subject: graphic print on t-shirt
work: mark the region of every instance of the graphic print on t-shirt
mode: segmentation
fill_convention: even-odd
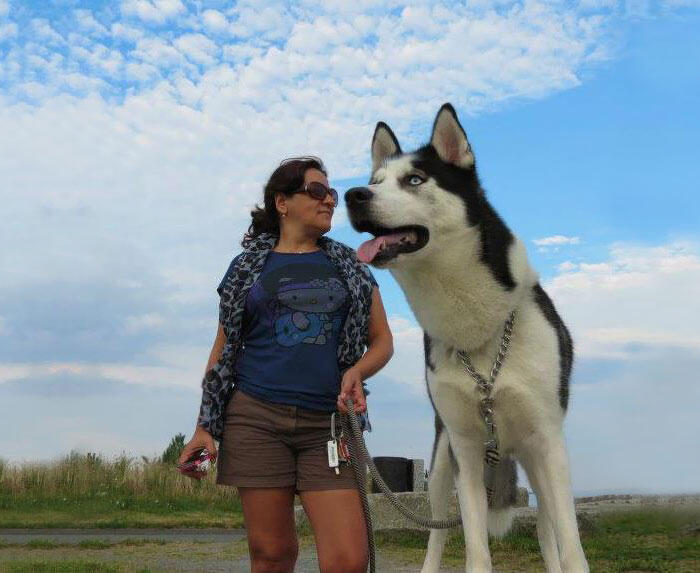
[[[341,310],[346,301],[347,293],[342,281],[338,279],[331,267],[322,265],[301,263],[285,265],[261,276],[260,284],[265,293],[268,304],[266,309],[267,319],[273,326],[275,341],[282,346],[289,347],[301,344],[323,345],[329,342],[333,336],[337,335],[342,325],[343,314]],[[308,276],[316,276],[309,281]]]

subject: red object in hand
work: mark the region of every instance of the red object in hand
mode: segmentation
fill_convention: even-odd
[[[216,456],[208,451],[206,448],[201,448],[193,453],[193,455],[185,462],[176,466],[179,472],[188,477],[192,477],[196,479],[200,479],[204,477],[211,466],[215,462]]]

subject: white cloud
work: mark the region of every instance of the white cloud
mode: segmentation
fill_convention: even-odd
[[[152,360],[169,359],[171,363],[164,365],[135,365],[119,363],[111,363],[55,362],[46,364],[24,363],[8,363],[0,364],[0,384],[25,379],[37,379],[68,374],[77,375],[89,379],[106,379],[117,380],[124,383],[163,388],[180,387],[196,389],[200,387],[208,355],[207,349],[199,347],[194,348],[178,346],[170,348],[158,347],[153,350],[153,354],[149,354]]]
[[[334,179],[367,173],[369,140],[376,120],[387,120],[408,148],[411,133],[424,135],[439,104],[450,99],[465,117],[517,100],[537,98],[578,85],[587,66],[610,56],[605,15],[589,5],[583,15],[565,3],[477,2],[456,6],[430,1],[408,8],[397,2],[301,2],[291,11],[282,4],[265,8],[244,1],[226,12],[187,13],[182,2],[124,1],[121,19],[81,11],[81,35],[41,19],[32,25],[44,41],[33,41],[13,22],[0,23],[5,58],[0,64],[0,133],[0,170],[5,190],[0,240],[13,247],[0,250],[1,291],[15,294],[68,281],[77,299],[90,292],[105,297],[112,285],[142,297],[105,327],[85,328],[86,333],[130,334],[139,350],[120,361],[102,356],[76,360],[61,358],[0,364],[0,381],[53,376],[110,377],[131,384],[130,388],[171,385],[198,388],[216,325],[217,298],[213,289],[236,251],[252,205],[260,199],[261,183],[283,156],[308,153],[322,154]],[[648,248],[616,247],[602,263],[568,261],[547,287],[575,335],[580,356],[629,360],[636,345],[696,353],[697,337],[686,318],[699,310],[691,294],[697,283],[697,252],[693,246]],[[405,317],[391,317],[396,354],[382,374],[393,383],[391,389],[426,410],[421,329]],[[388,419],[387,455],[399,427],[430,440],[432,419],[390,419],[393,406],[375,410],[374,423]],[[118,430],[106,433],[88,447],[124,443]],[[12,334],[18,323],[8,319],[3,308],[0,336]],[[201,330],[192,340],[175,340],[185,324]],[[59,446],[72,447],[73,427],[65,420],[56,423],[68,433]],[[187,424],[192,425],[197,403],[185,403]],[[8,15],[8,2],[0,0],[0,16]],[[120,301],[98,299],[101,308]],[[666,299],[680,302],[678,311],[665,303]],[[376,388],[373,398],[380,404],[383,390]],[[163,333],[178,325],[170,341]],[[175,22],[173,30],[153,25]],[[27,439],[22,447],[45,442]],[[41,323],[30,331],[41,334]]]
[[[587,10],[599,10],[604,8],[613,9],[618,8],[620,4],[620,0],[579,0],[579,5],[582,9]]]
[[[691,493],[699,490],[700,457],[688,453],[695,450],[700,424],[697,414],[700,403],[700,388],[693,373],[700,369],[700,351],[674,347],[640,353],[632,359],[611,362],[608,358],[605,363],[614,365],[612,373],[602,374],[595,360],[586,360],[574,367],[574,376],[581,384],[574,384],[566,425],[574,488],[591,492]],[[591,366],[596,374],[578,375],[582,366]]]
[[[0,17],[4,17],[8,15],[10,10],[10,7],[9,0],[0,0]]]
[[[652,7],[651,0],[625,0],[624,5],[625,16],[632,18],[648,18],[651,14]]]
[[[127,16],[133,16],[147,22],[161,24],[170,19],[185,12],[187,10],[180,0],[124,0],[121,6],[122,13]]]
[[[7,23],[0,23],[0,42],[2,42],[14,38],[18,32],[18,28],[16,24],[12,22]]]
[[[160,68],[168,68],[176,66],[184,62],[181,53],[171,44],[167,41],[157,37],[144,37],[136,41],[136,47],[131,55],[138,60],[144,61]]]
[[[128,80],[143,83],[153,80],[159,76],[159,70],[154,66],[147,63],[128,63],[125,67],[125,75]]]
[[[34,37],[50,44],[64,44],[65,40],[62,35],[57,32],[51,25],[47,19],[39,18],[31,19],[30,26],[31,30]]]
[[[119,381],[95,377],[82,373],[62,372],[39,379],[19,380],[10,384],[0,384],[0,401],[15,406],[3,414],[7,427],[17,427],[22,424],[22,413],[29,402],[37,420],[46,422],[28,425],[25,430],[8,437],[0,436],[0,449],[4,458],[15,462],[45,460],[66,454],[75,447],[112,456],[124,452],[129,455],[161,453],[173,435],[179,432],[190,434],[194,427],[197,411],[199,392],[191,389],[171,387],[167,389],[125,384]]]
[[[196,63],[206,65],[211,65],[215,63],[215,56],[218,51],[216,44],[202,34],[186,34],[174,40],[174,44],[187,58]]]
[[[75,10],[74,13],[79,28],[84,31],[100,36],[105,36],[109,34],[107,28],[95,19],[92,13],[88,10],[81,9],[79,10]]]
[[[697,0],[661,0],[660,5],[665,9],[673,10],[685,8],[700,8],[700,2]]]
[[[382,376],[389,378],[400,386],[404,387],[415,395],[425,395],[423,336],[423,330],[412,321],[402,316],[391,316],[388,321],[392,333],[394,345],[394,355],[388,364],[381,372]]]
[[[580,242],[579,237],[569,237],[561,235],[556,235],[537,239],[533,239],[533,243],[538,246],[543,247],[556,246],[572,244],[579,244]]]
[[[164,322],[164,317],[156,313],[148,313],[137,316],[129,316],[124,318],[124,327],[127,332],[132,333],[150,329],[162,326]]]
[[[94,69],[98,74],[108,76],[115,76],[121,69],[125,60],[120,52],[109,48],[101,44],[95,44],[88,49],[78,46],[71,46],[71,55],[77,60]]]
[[[240,3],[228,13],[232,20],[229,29],[231,33],[238,38],[245,39],[250,39],[257,42],[264,41],[281,40],[287,38],[294,24],[294,19],[284,4],[262,6],[256,2],[246,6],[246,3]]]
[[[609,260],[598,263],[564,263],[556,277],[545,285],[566,322],[572,327],[578,354],[589,357],[610,358],[633,358],[641,347],[671,347],[700,350],[700,339],[692,317],[700,316],[700,301],[697,296],[697,286],[700,282],[700,255],[697,244],[678,242],[662,246],[648,247],[621,244],[611,247]]]
[[[202,21],[206,29],[219,33],[225,31],[228,27],[228,22],[224,14],[216,10],[209,9],[202,12]]]
[[[110,31],[113,37],[134,42],[143,37],[145,33],[144,30],[126,25],[120,22],[116,22],[111,25]]]
[[[605,46],[604,26],[564,6],[533,3],[497,12],[485,7],[447,7],[438,1],[389,13],[386,4],[371,2],[303,4],[293,12],[281,4],[260,9],[256,3],[240,3],[226,13],[205,12],[197,22],[230,26],[230,33],[250,40],[221,48],[201,30],[189,25],[182,2],[124,1],[121,18],[82,10],[75,14],[85,32],[108,30],[114,43],[55,27],[61,23],[34,19],[33,27],[50,43],[14,45],[1,71],[8,86],[0,100],[0,132],[11,135],[0,139],[0,173],[13,194],[3,202],[7,220],[1,232],[7,242],[24,245],[21,250],[5,249],[0,256],[4,288],[19,288],[71,278],[77,287],[139,280],[138,269],[150,269],[169,287],[168,300],[174,304],[215,304],[213,288],[235,251],[249,219],[250,208],[260,200],[261,183],[282,157],[310,153],[323,155],[333,179],[367,172],[367,145],[377,119],[389,120],[401,136],[428,121],[447,97],[463,111],[474,113],[499,101],[540,96],[578,83],[577,72],[586,66],[586,52],[593,46]],[[419,328],[396,323],[397,358],[388,373],[413,389],[422,387],[422,341]],[[143,25],[178,18],[177,34]],[[158,310],[138,308],[125,316],[156,316]],[[134,318],[126,326],[136,332],[148,326]],[[335,221],[345,223],[341,207]],[[428,17],[432,27],[419,26]],[[16,99],[32,98],[34,105]]]
[[[246,39],[245,52],[253,58],[241,69],[236,69],[238,79],[226,87],[241,94],[240,100],[257,107],[266,105],[266,100],[259,101],[260,92],[277,94],[269,103],[308,101],[306,109],[326,111],[316,104],[338,96],[338,113],[355,112],[354,120],[367,121],[370,116],[400,107],[397,119],[406,123],[438,104],[451,92],[453,103],[474,111],[514,97],[535,97],[578,84],[578,69],[585,66],[592,48],[604,53],[604,23],[596,16],[581,17],[567,7],[533,3],[498,14],[468,7],[447,7],[438,1],[419,7],[408,7],[394,15],[370,3],[353,3],[353,7],[336,10],[316,5],[292,13],[284,4],[261,7],[257,4],[241,3],[229,11],[230,23],[221,12],[206,10],[198,21],[185,18],[179,24],[184,27],[202,21],[206,30],[229,28],[230,33]],[[163,78],[172,77],[173,67],[184,64],[174,57],[171,34],[138,27],[140,23],[116,21],[108,25],[114,37],[132,42],[144,35],[148,43],[123,54],[128,65],[144,60],[161,69]],[[153,21],[186,14],[181,2],[130,0],[122,4],[124,15],[140,15]],[[202,35],[195,46],[182,47],[200,63],[214,69],[222,62]],[[101,32],[107,28],[86,11],[76,11],[82,25]],[[359,110],[356,95],[369,90],[370,95],[382,93],[382,107],[371,97]],[[192,80],[202,81],[199,70],[186,69]],[[191,29],[182,36],[191,44],[197,29]],[[418,72],[424,79],[417,85],[411,80]],[[229,46],[224,54],[230,60],[234,48]],[[309,87],[319,94],[309,101]],[[424,102],[422,109],[416,109],[415,102]]]

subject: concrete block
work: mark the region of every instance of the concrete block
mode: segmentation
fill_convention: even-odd
[[[687,494],[685,495],[608,495],[575,499],[577,519],[582,530],[598,515],[611,511],[621,511],[638,509],[642,507],[692,507],[700,510],[700,494]],[[368,498],[374,530],[393,529],[424,529],[401,515],[382,494],[369,494]],[[403,504],[422,516],[431,517],[427,493],[413,492],[401,492],[396,494]],[[514,508],[514,527],[535,527],[537,507],[522,506]],[[308,521],[301,505],[294,508],[297,526],[308,525]],[[453,490],[448,507],[448,518],[458,515],[457,498]],[[519,488],[519,500],[524,503],[527,492],[524,488]]]
[[[369,493],[368,499],[374,530],[397,529],[424,529],[401,514],[382,493]],[[402,503],[417,514],[424,517],[432,517],[429,500],[427,492],[397,492],[397,496]],[[518,488],[518,502],[526,504],[518,507],[517,516],[521,517],[530,515],[532,508],[527,508],[527,501],[528,497],[526,488]],[[455,517],[459,512],[456,493],[453,489],[448,506],[448,517]],[[307,518],[301,506],[295,508],[295,516],[297,527],[308,523]]]
[[[412,477],[413,479],[411,491],[416,492],[422,492],[426,490],[426,484],[424,463],[424,459],[411,459],[412,467]]]

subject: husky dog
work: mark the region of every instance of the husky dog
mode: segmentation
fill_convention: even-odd
[[[567,407],[573,354],[571,336],[528,262],[524,244],[515,237],[489,203],[479,182],[471,146],[452,106],[446,103],[436,115],[430,143],[411,153],[403,153],[393,132],[384,122],[378,122],[372,141],[372,174],[368,186],[350,189],[344,196],[354,229],[375,235],[357,249],[360,260],[390,271],[402,288],[415,315],[424,330],[425,368],[428,393],[435,412],[436,433],[429,476],[429,497],[434,518],[445,518],[453,483],[457,490],[464,531],[467,573],[492,571],[487,535],[505,535],[512,521],[517,459],[526,472],[538,500],[537,534],[546,568],[551,572],[585,572],[589,570],[580,542],[570,482],[569,467],[562,426]],[[465,353],[475,370],[487,379],[502,342],[505,324],[514,311],[514,321],[509,346],[491,393],[500,459],[491,477],[494,490],[489,502],[484,480],[487,428],[480,410],[481,395],[474,378],[467,373],[460,353]],[[438,572],[447,534],[446,530],[431,530],[423,572]]]

